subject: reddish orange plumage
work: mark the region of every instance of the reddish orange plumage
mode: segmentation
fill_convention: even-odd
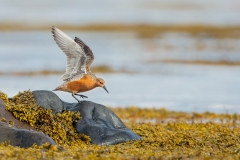
[[[76,93],[85,92],[93,89],[97,87],[102,87],[107,91],[105,88],[104,84],[105,84],[104,80],[100,78],[96,78],[94,75],[90,74],[84,74],[82,78],[78,80],[74,80],[68,81],[59,86],[55,89],[55,91],[58,90],[72,93]]]
[[[92,75],[85,74],[84,75],[81,79],[77,80],[75,80],[67,82],[66,89],[67,90],[71,91],[72,92],[78,93],[81,92],[85,92],[90,90],[96,87],[97,87],[97,80],[96,78],[91,76]]]

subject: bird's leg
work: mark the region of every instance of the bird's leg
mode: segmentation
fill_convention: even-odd
[[[81,103],[74,95],[74,93],[72,93],[72,96],[80,103]]]
[[[85,98],[89,98],[87,96],[83,95],[81,95],[76,93],[73,95],[77,95],[84,99]]]

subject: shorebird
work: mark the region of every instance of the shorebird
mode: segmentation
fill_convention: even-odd
[[[91,49],[80,39],[76,37],[75,38],[74,40],[72,39],[66,34],[59,29],[53,26],[52,31],[54,39],[57,44],[65,54],[67,58],[66,72],[63,74],[61,78],[64,82],[64,83],[59,86],[55,89],[52,91],[61,91],[68,92],[72,93],[72,95],[80,104],[81,102],[74,96],[76,95],[81,97],[82,98],[88,98],[88,97],[77,93],[85,92],[93,89],[97,87],[101,87],[105,89],[108,94],[108,91],[105,86],[105,82],[102,78],[98,78],[91,72],[90,67],[94,60],[94,55]]]

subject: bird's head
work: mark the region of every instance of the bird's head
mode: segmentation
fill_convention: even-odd
[[[109,93],[105,86],[105,81],[103,79],[99,78],[97,78],[97,82],[96,83],[98,87],[101,87],[105,89],[107,93]]]

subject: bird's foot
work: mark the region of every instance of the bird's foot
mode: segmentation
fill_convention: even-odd
[[[81,101],[77,99],[74,95],[77,95],[72,93],[72,95],[80,104],[81,102]]]
[[[77,99],[75,99],[79,102],[77,103],[81,103],[81,101]]]
[[[74,93],[76,94],[74,95],[77,95],[84,99],[85,98],[89,98],[87,96]]]

